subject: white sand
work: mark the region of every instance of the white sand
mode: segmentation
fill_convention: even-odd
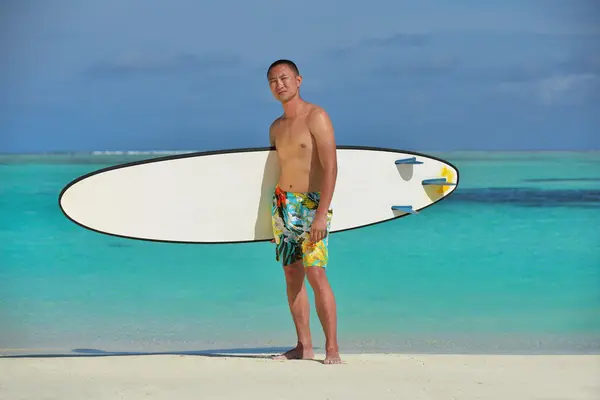
[[[326,399],[405,399],[409,400],[430,399],[566,400],[571,399],[600,399],[600,356],[414,355],[365,355],[344,355],[346,364],[340,365],[325,365],[320,362],[322,355],[317,356],[319,361],[275,361],[255,356],[237,356],[220,357],[163,355],[42,358],[0,358],[0,399],[31,399],[91,400],[96,399],[299,399],[307,400]]]

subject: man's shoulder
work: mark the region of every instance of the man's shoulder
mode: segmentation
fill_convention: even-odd
[[[329,121],[330,118],[328,112],[321,106],[315,104],[311,104],[309,110],[307,114],[307,121],[309,125],[317,124],[321,123],[325,121]]]
[[[277,127],[280,123],[282,119],[282,116],[279,116],[273,120],[270,126],[270,129],[273,129]]]
[[[329,115],[325,109],[319,105],[311,104],[311,107],[307,115],[307,123],[309,128],[313,128],[317,130],[321,130],[324,125],[330,125],[331,123]]]
[[[309,118],[319,117],[328,115],[326,111],[323,107],[313,103],[309,103],[309,109],[307,114]]]

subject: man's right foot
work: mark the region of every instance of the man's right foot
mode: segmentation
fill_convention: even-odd
[[[314,359],[314,352],[312,348],[306,350],[303,346],[299,345],[294,348],[282,354],[272,357],[273,360],[291,360],[310,359]]]

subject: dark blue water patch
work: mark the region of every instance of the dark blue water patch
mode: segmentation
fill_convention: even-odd
[[[539,182],[537,183],[546,182],[600,182],[600,178],[533,178],[531,179],[524,179],[521,181],[526,182]]]
[[[551,157],[536,157],[532,159],[530,156],[524,156],[520,157],[516,156],[512,157],[507,156],[505,157],[496,157],[474,156],[452,156],[450,157],[446,156],[447,158],[451,162],[456,164],[462,162],[478,162],[489,163],[498,162],[502,163],[513,162],[545,162],[555,160]],[[445,156],[441,155],[443,159]]]
[[[565,207],[588,208],[596,208],[600,207],[600,190],[588,189],[551,189],[521,188],[509,187],[507,188],[468,188],[456,190],[448,200],[453,202],[510,205],[529,207]]]

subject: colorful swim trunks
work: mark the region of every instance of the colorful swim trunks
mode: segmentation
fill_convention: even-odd
[[[272,206],[272,224],[274,237],[276,245],[276,260],[281,261],[284,266],[302,260],[305,267],[316,266],[326,268],[328,261],[328,238],[333,210],[329,210],[327,216],[327,233],[324,239],[316,243],[310,243],[310,228],[320,201],[320,192],[303,193],[299,192],[285,192],[277,185],[274,192]]]

